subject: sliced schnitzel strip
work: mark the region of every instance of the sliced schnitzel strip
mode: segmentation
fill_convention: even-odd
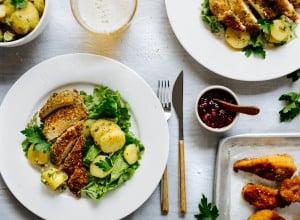
[[[77,197],[81,197],[81,193],[80,191],[84,186],[88,184],[88,177],[86,173],[86,168],[83,166],[77,166],[74,170],[73,174],[70,176],[68,182],[67,180],[67,184],[71,192]]]
[[[233,168],[236,173],[239,169],[240,170],[248,172],[253,173],[263,178],[271,180],[280,181],[284,180],[286,178],[290,178],[294,174],[297,169],[294,160],[290,155],[286,154],[276,154],[274,155],[266,156],[254,158],[247,158],[236,161]]]
[[[293,178],[289,179],[288,178],[283,180],[283,181],[280,185],[279,190],[281,197],[285,200],[289,202],[300,202],[300,176],[294,176]]]
[[[63,162],[66,157],[81,134],[83,127],[83,121],[78,122],[73,126],[69,127],[55,142],[51,148],[51,159],[52,163],[56,166],[60,166]]]
[[[298,14],[295,10],[293,5],[287,0],[271,0],[269,1],[274,2],[274,6],[275,10],[276,10],[280,13],[286,16],[292,20],[295,21],[299,19],[300,18]]]
[[[271,7],[274,5],[269,2],[271,1],[263,0],[247,0],[247,3],[252,6],[253,9],[259,14],[261,18],[266,18],[270,20],[273,19],[279,15],[279,12],[273,9],[275,8]]]
[[[259,210],[255,212],[255,213],[250,216],[249,217],[247,220],[285,220],[285,218],[281,216],[274,210],[266,209],[262,209],[264,210]]]
[[[249,183],[243,187],[242,191],[242,195],[245,200],[250,204],[257,208],[258,209],[273,209],[279,207],[284,207],[290,204],[281,198],[278,189],[276,189],[262,185],[259,184]]]

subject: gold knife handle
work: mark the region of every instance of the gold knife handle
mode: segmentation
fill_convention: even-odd
[[[168,176],[167,165],[165,168],[161,182],[161,209],[162,213],[167,214],[169,210],[168,192]]]
[[[186,212],[186,195],[185,178],[185,168],[184,151],[184,142],[183,140],[179,140],[179,164],[180,182],[180,208],[181,214],[185,214]]]

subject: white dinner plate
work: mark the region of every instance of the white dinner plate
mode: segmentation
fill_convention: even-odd
[[[0,108],[0,170],[3,178],[9,189],[20,202],[32,212],[45,219],[120,219],[131,213],[144,203],[154,191],[160,180],[167,160],[169,149],[169,132],[162,108],[155,94],[147,83],[135,72],[119,62],[100,56],[89,54],[69,54],[52,58],[37,65],[28,71],[14,84],[5,97]],[[83,90],[91,93],[96,84],[104,84],[115,90],[119,91],[121,95],[130,105],[134,132],[145,146],[145,151],[142,157],[141,164],[132,178],[118,188],[106,194],[102,200],[97,201],[84,197],[78,200],[70,192],[59,193],[53,192],[40,182],[40,172],[28,163],[22,150],[21,143],[24,137],[20,132],[33,115],[37,111],[52,92],[65,88]]]
[[[273,49],[266,49],[266,58],[264,59],[252,56],[247,58],[243,52],[235,51],[227,46],[223,40],[216,37],[202,21],[200,16],[201,10],[201,4],[204,0],[165,0],[168,17],[173,30],[179,41],[189,54],[198,62],[210,70],[220,75],[230,78],[245,81],[260,81],[272,79],[280,77],[290,73],[300,68],[300,65],[298,56],[300,45],[300,27],[297,27],[297,33],[299,37],[290,42],[286,45]]]

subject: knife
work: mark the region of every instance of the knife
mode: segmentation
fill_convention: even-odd
[[[179,172],[180,178],[179,182],[180,186],[180,210],[182,214],[186,214],[186,199],[185,178],[185,172],[184,151],[184,143],[183,122],[183,71],[181,71],[174,84],[172,94],[172,101],[179,123]]]

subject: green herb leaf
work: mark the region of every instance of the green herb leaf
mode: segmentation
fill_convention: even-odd
[[[214,16],[210,10],[209,1],[210,0],[204,0],[204,2],[200,5],[202,6],[201,15],[202,20],[210,26],[210,29],[212,33],[217,33],[224,29],[223,25],[220,23],[216,17],[217,16]]]
[[[243,51],[246,57],[248,57],[252,55],[253,54],[255,56],[260,57],[264,59],[265,59],[266,55],[266,53],[263,47],[260,46],[256,47],[252,46],[254,45],[250,45],[248,46],[244,48],[243,47]]]
[[[22,8],[26,7],[28,2],[27,0],[9,0],[10,3],[17,8],[21,9]]]
[[[297,70],[287,75],[287,79],[288,78],[292,79],[293,82],[297,81],[300,77],[300,69]]]
[[[104,172],[109,171],[111,168],[112,170],[113,165],[111,159],[109,157],[105,157],[105,159],[103,160],[101,160],[95,163],[95,165],[102,169]]]
[[[280,122],[290,121],[294,119],[300,112],[300,93],[294,92],[289,92],[291,93],[284,94],[279,97],[280,102],[281,101],[285,101],[286,103],[285,107],[279,111],[280,118]]]
[[[208,203],[207,199],[203,193],[202,196],[202,197],[198,206],[200,213],[195,215],[195,218],[198,220],[216,220],[219,215],[219,212],[217,207],[211,203]]]
[[[262,19],[258,19],[258,23],[260,24],[260,28],[263,32],[264,33],[269,34],[270,32],[271,25],[273,24],[273,21],[271,21],[265,18],[260,18]]]

